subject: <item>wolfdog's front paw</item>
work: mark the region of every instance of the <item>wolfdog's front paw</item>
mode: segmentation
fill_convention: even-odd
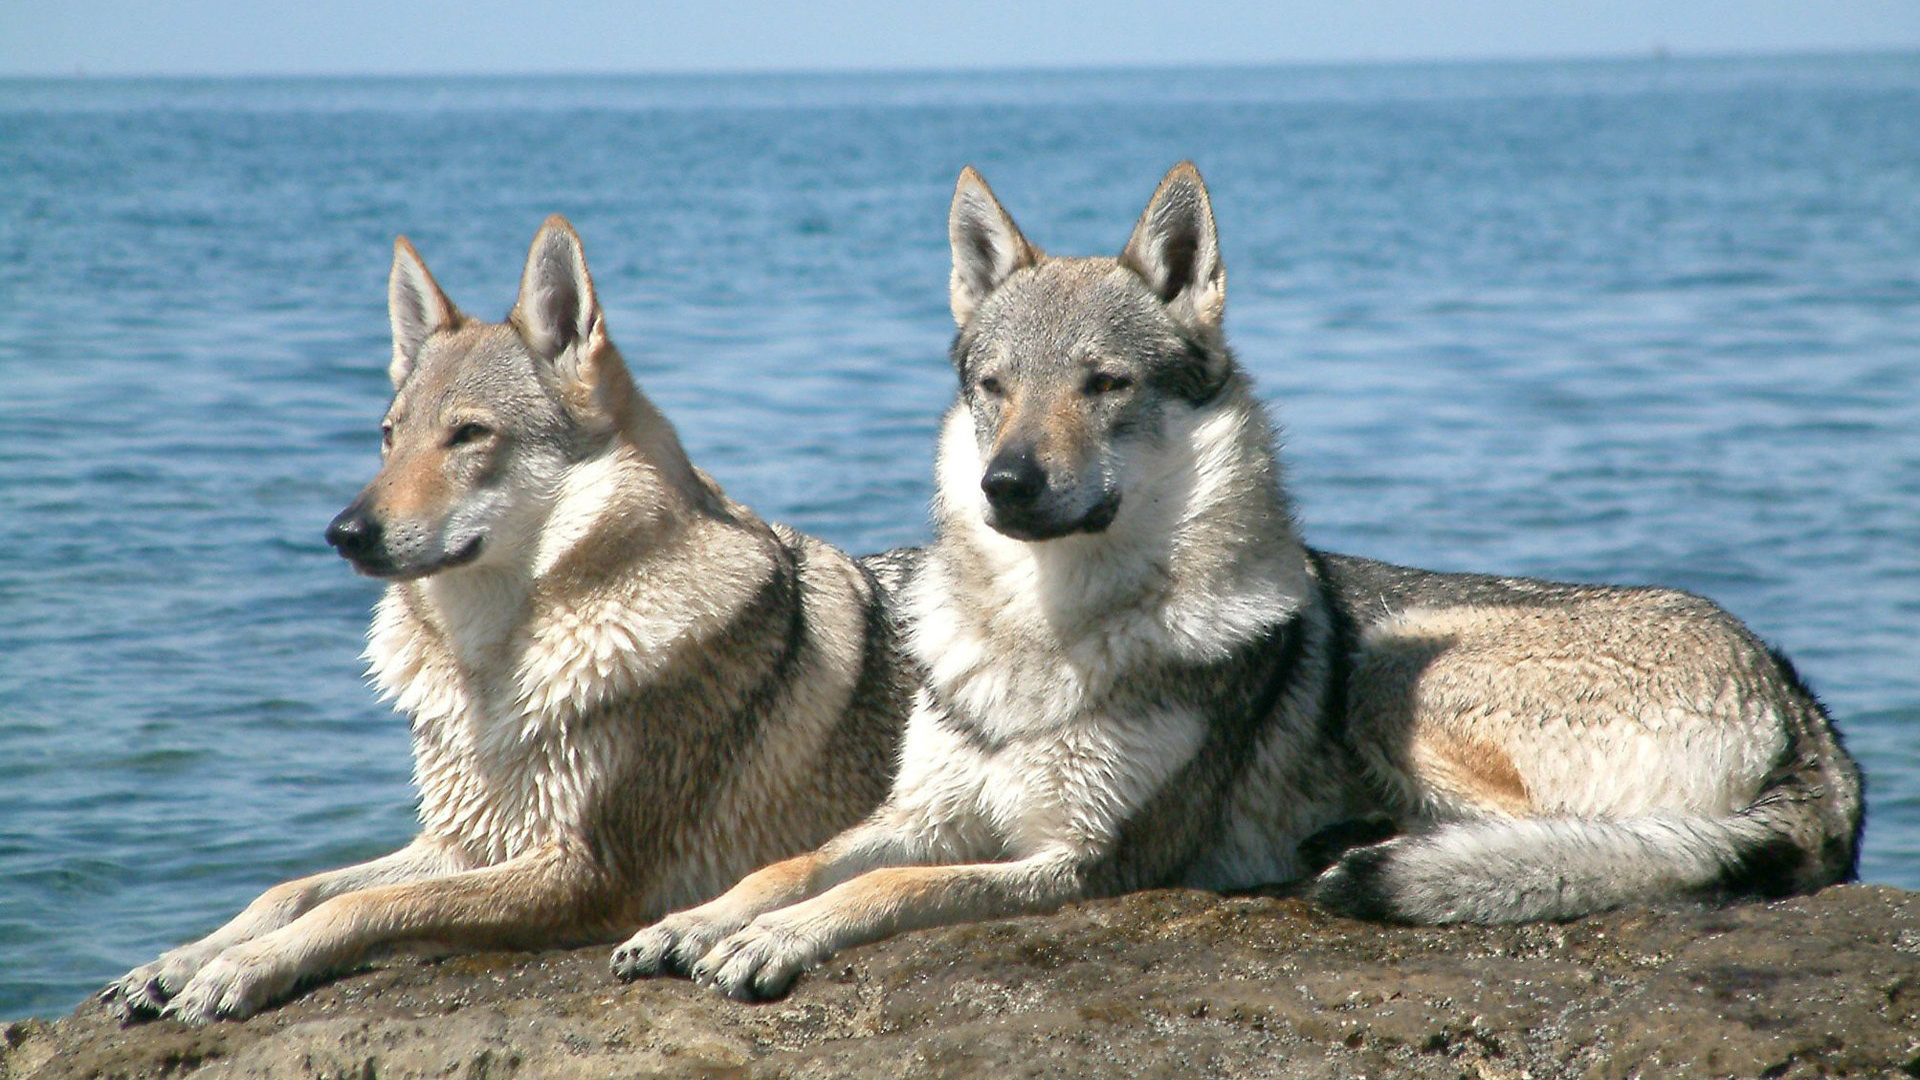
[[[276,962],[269,956],[252,956],[245,945],[228,950],[202,968],[160,1012],[163,1017],[198,1024],[224,1019],[239,1020],[247,1017],[286,995],[297,981],[297,975]]]
[[[832,952],[830,948],[801,932],[782,925],[776,920],[765,915],[719,943],[693,966],[692,975],[698,983],[735,999],[748,1002],[770,1000],[784,996],[800,973],[815,966]]]
[[[693,968],[694,964],[718,942],[745,925],[745,920],[720,918],[694,909],[672,915],[640,931],[613,952],[610,962],[611,970],[619,978],[626,981],[663,974],[688,974]]]
[[[134,969],[101,991],[100,999],[119,1010],[124,1018],[130,1020],[148,1019],[160,1015],[168,1003],[196,973],[218,954],[218,950],[200,949],[190,945],[170,951],[153,961]]]

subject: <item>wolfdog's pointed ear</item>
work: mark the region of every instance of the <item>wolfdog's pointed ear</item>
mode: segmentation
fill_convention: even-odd
[[[601,327],[601,313],[578,235],[564,217],[556,214],[548,218],[534,238],[523,274],[519,295],[510,318],[535,353],[544,359],[558,363],[569,377],[581,376],[576,364],[586,350],[574,347],[587,345]]]
[[[438,286],[417,251],[405,236],[396,238],[394,258],[389,281],[389,304],[393,341],[393,356],[389,371],[394,387],[398,389],[410,372],[425,341],[435,332],[453,327],[464,319]]]
[[[949,231],[953,260],[950,282],[950,301],[956,324],[964,326],[978,305],[1013,273],[1035,264],[1042,254],[1026,240],[979,173],[968,165],[960,173],[950,211]]]
[[[1168,172],[1145,209],[1120,257],[1120,262],[1137,272],[1181,321],[1200,328],[1218,329],[1222,318],[1225,295],[1225,274],[1219,251],[1217,232],[1207,190],[1197,168],[1190,162],[1181,162]]]

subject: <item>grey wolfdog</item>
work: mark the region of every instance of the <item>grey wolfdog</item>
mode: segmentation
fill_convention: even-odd
[[[757,866],[813,847],[868,814],[884,794],[916,678],[884,604],[913,556],[903,552],[858,563],[820,541],[762,522],[691,465],[672,427],[636,388],[610,338],[575,231],[555,216],[535,236],[512,314],[504,325],[471,320],[450,304],[407,239],[398,240],[390,282],[394,399],[386,417],[381,470],[328,530],[328,540],[362,572],[390,582],[373,620],[367,654],[377,686],[411,717],[422,831],[409,845],[384,858],[275,886],[219,930],[133,971],[104,992],[132,1016],[159,1013],[192,1021],[247,1016],[311,979],[340,970],[378,949],[418,941],[463,948],[607,942],[664,913],[713,896]]]
[[[939,436],[935,543],[905,593],[912,649],[926,666],[891,795],[871,817],[814,852],[759,870],[718,899],[644,929],[613,956],[622,976],[678,970],[737,998],[779,996],[800,971],[838,950],[911,928],[1050,909],[1073,899],[1173,883],[1223,889],[1316,877],[1309,894],[1339,912],[1405,922],[1554,920],[1632,902],[1809,891],[1851,876],[1861,818],[1860,779],[1823,710],[1785,661],[1711,602],[1681,592],[1427,572],[1316,551],[1300,541],[1281,482],[1269,420],[1223,339],[1224,276],[1209,197],[1196,169],[1182,163],[1163,180],[1118,259],[1049,258],[1025,239],[976,172],[962,172],[951,209],[953,350],[961,390]]]

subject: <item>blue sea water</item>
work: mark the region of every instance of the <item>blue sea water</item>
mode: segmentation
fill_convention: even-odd
[[[1791,654],[1837,716],[1871,780],[1863,878],[1920,888],[1920,55],[1834,58],[902,76],[231,81],[0,81],[0,1018],[61,1012],[119,972],[215,925],[272,882],[393,849],[412,832],[406,727],[363,687],[358,652],[376,587],[329,554],[320,530],[373,470],[386,386],[385,278],[394,234],[409,234],[459,304],[495,316],[511,302],[526,244],[545,214],[565,212],[582,232],[614,336],[702,465],[758,510],[860,551],[925,540],[933,424],[948,397],[945,208],[960,165],[979,165],[1035,242],[1058,252],[1114,252],[1165,167],[1191,156],[1208,176],[1223,231],[1232,339],[1284,426],[1291,483],[1312,542],[1426,567],[1677,585],[1713,596]]]

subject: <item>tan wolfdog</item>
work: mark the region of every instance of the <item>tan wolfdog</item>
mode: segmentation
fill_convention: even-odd
[[[1225,279],[1209,197],[1197,171],[1184,163],[1166,176],[1118,259],[1048,258],[1025,239],[977,173],[962,173],[949,218],[959,397],[940,435],[934,544],[906,592],[912,648],[928,670],[905,736],[901,774],[876,814],[815,852],[758,871],[720,898],[641,931],[613,957],[623,976],[679,970],[738,998],[780,995],[799,972],[840,949],[914,927],[1048,909],[1077,898],[1175,882],[1224,889],[1318,876],[1311,895],[1342,912],[1403,921],[1506,921],[1569,917],[1619,904],[1812,890],[1851,875],[1861,816],[1859,776],[1821,708],[1785,662],[1717,606],[1681,592],[1426,572],[1313,551],[1297,537],[1266,413],[1224,342]],[[1339,853],[1371,824],[1401,835]]]
[[[444,947],[535,946],[610,940],[663,913],[711,897],[754,867],[814,846],[862,817],[883,797],[915,680],[882,604],[910,554],[855,561],[821,542],[760,521],[691,465],[672,427],[636,388],[610,338],[575,231],[556,216],[535,237],[509,322],[491,325],[465,317],[446,298],[409,242],[398,240],[390,282],[394,399],[385,419],[382,469],[328,530],[328,540],[360,570],[391,582],[374,618],[367,655],[376,685],[411,717],[422,832],[394,855],[274,887],[219,930],[130,973],[105,992],[133,1015],[160,1013],[193,1021],[248,1015],[309,981],[394,945],[428,942]]]

